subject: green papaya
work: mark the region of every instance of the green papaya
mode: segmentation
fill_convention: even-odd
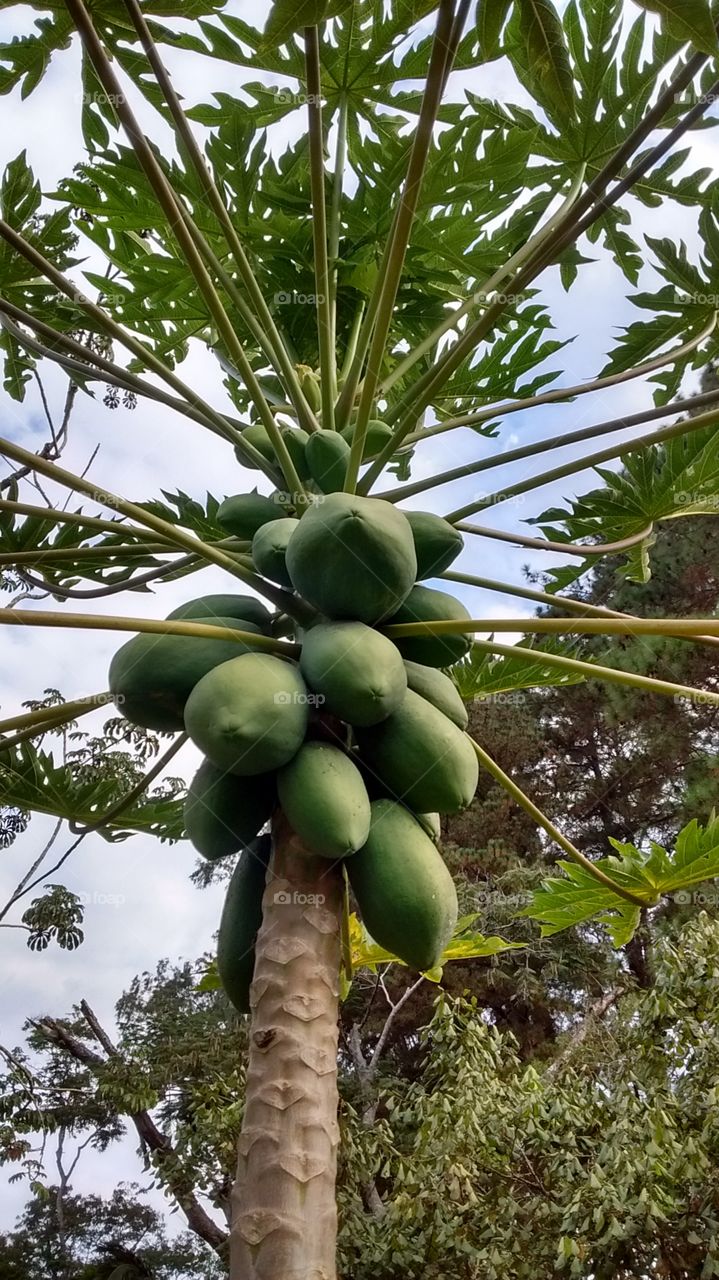
[[[286,513],[281,503],[254,491],[249,493],[228,497],[219,506],[216,517],[220,525],[229,533],[243,540],[250,540],[261,526],[282,517]]]
[[[418,585],[413,588],[395,614],[387,621],[389,625],[418,622],[469,620],[470,616],[465,607],[454,597],[446,593]],[[471,635],[465,634],[418,635],[394,638],[397,647],[405,659],[430,667],[449,667],[466,655],[471,645]]]
[[[191,620],[217,618],[232,618],[236,620],[254,624],[259,630],[266,634],[271,634],[272,614],[257,597],[217,593],[212,594],[188,601],[179,606],[168,615],[169,620],[182,619]]]
[[[311,478],[306,456],[306,448],[310,437],[306,431],[300,428],[283,427],[281,431],[282,437],[300,480],[304,481]]]
[[[299,667],[309,687],[322,698],[325,710],[354,726],[369,726],[381,721],[397,709],[405,695],[407,680],[404,664],[396,646],[379,632],[359,622],[336,622],[316,625],[304,634]]]
[[[392,428],[380,420],[370,420],[367,425],[367,430],[363,446],[362,461],[367,461],[377,456],[392,438],[393,434]],[[354,422],[343,428],[341,434],[351,447],[354,432]]]
[[[176,732],[184,728],[183,714],[187,700],[197,683],[212,669],[242,654],[249,654],[251,646],[235,640],[205,639],[179,635],[141,633],[130,640],[115,653],[109,669],[109,688],[122,715],[131,722],[153,730]],[[194,621],[239,629],[239,619],[213,616],[190,619]],[[242,630],[260,634],[260,628],[242,619]]]
[[[187,701],[185,712],[185,726],[190,737],[210,761],[220,768],[246,777],[272,771],[287,763],[298,751],[304,738],[307,725],[309,699],[305,685],[296,666],[271,655],[246,653],[225,664],[222,672],[217,668],[197,683]]]
[[[402,805],[390,800],[378,800],[372,804],[370,834],[364,847],[347,862],[347,872],[363,922],[374,941],[413,968],[423,972],[436,967],[453,933],[458,913],[456,890],[449,871],[432,841],[412,815]]]
[[[262,921],[262,904],[268,865],[271,853],[271,837],[263,836],[243,850],[228,885],[219,928],[217,952],[217,967],[223,990],[236,1010],[241,1013],[250,1013],[250,989],[255,965],[255,943]]]
[[[253,538],[251,551],[253,562],[257,571],[272,582],[292,590],[292,584],[286,565],[286,551],[290,538],[298,526],[297,520],[285,516],[259,528]]]
[[[275,776],[270,774],[262,775],[251,780],[218,769],[208,761],[204,761],[191,782],[184,808],[185,832],[197,851],[211,861],[233,854],[253,840],[269,818],[276,798]]]
[[[435,844],[439,844],[441,840],[441,826],[440,815],[437,813],[431,813],[417,815],[417,820]]]
[[[410,527],[403,513],[389,502],[336,492],[305,511],[287,549],[287,567],[295,590],[328,618],[351,619],[373,624],[394,612],[409,594],[416,575],[416,556]]]
[[[276,465],[277,460],[272,442],[264,425],[258,423],[245,427],[240,433],[243,440],[252,445],[269,462]],[[260,470],[259,466],[252,461],[248,461],[237,446],[235,446],[235,454],[241,465],[251,470]]]
[[[344,485],[345,477],[350,456],[350,448],[345,439],[337,431],[321,429],[311,434],[306,449],[306,458],[311,476],[322,492],[328,494],[341,491]]]
[[[438,576],[445,571],[461,552],[464,542],[461,533],[445,519],[433,513],[420,511],[407,511],[406,516],[412,529],[418,563],[417,576],[418,581]]]
[[[435,667],[423,666],[417,663],[405,660],[405,668],[408,687],[431,703],[461,729],[466,729],[468,722],[468,712],[452,679]]]
[[[352,854],[364,844],[369,834],[370,820],[370,801],[360,772],[345,753],[333,745],[318,741],[305,742],[291,761],[277,772],[277,788],[279,801],[290,825],[311,852],[330,858],[342,858]]]
[[[468,806],[474,796],[478,779],[478,762],[470,741],[445,715],[419,695],[409,689],[399,709],[379,725],[356,731],[361,754],[391,792],[416,812],[454,813]]]

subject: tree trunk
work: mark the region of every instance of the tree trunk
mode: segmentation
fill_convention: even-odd
[[[257,939],[255,968],[251,994],[252,1020],[244,1118],[238,1145],[238,1170],[232,1195],[231,1280],[335,1280],[336,1222],[335,1182],[338,1139],[337,1049],[342,877],[339,865],[306,854],[280,813],[273,825],[273,851],[263,903],[263,922]]]

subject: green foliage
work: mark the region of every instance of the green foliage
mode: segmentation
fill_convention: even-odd
[[[691,901],[690,890],[719,876],[719,819],[714,818],[705,828],[693,821],[678,834],[673,853],[653,842],[648,853],[630,843],[610,840],[618,855],[601,859],[596,865],[615,883],[637,895],[649,906],[657,905],[662,896],[673,894],[678,902]],[[631,940],[641,921],[641,909],[619,901],[609,888],[605,888],[581,867],[567,862],[559,862],[565,876],[549,879],[521,914],[542,922],[542,936],[550,936],[560,930],[593,920],[607,926],[615,947],[621,947]]]

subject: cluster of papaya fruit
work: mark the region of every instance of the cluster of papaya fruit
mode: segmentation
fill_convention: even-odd
[[[439,818],[468,806],[477,785],[477,757],[464,731],[468,716],[454,683],[444,671],[469,650],[468,634],[415,634],[392,640],[382,629],[393,623],[469,619],[463,605],[451,596],[422,584],[447,568],[462,548],[461,534],[433,513],[403,512],[387,501],[334,492],[315,499],[296,518],[274,500],[252,492],[229,498],[219,507],[218,520],[240,543],[249,543],[255,568],[270,582],[285,588],[302,621],[268,611],[257,598],[237,595],[208,596],[182,605],[169,617],[206,621],[245,632],[243,641],[142,633],[121,647],[110,667],[110,688],[124,716],[156,731],[185,731],[206,757],[189,788],[185,811],[187,834],[200,853],[212,860],[243,850],[228,889],[220,932],[219,967],[224,986],[238,1009],[247,1010],[252,972],[252,946],[260,922],[270,841],[260,833],[278,805],[308,854],[343,860],[363,922],[375,941],[420,971],[434,967],[453,931],[458,911],[453,881],[438,850]],[[268,653],[267,638],[283,634],[297,642]]]

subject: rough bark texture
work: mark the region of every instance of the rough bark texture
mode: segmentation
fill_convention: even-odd
[[[306,855],[281,815],[273,822],[273,852],[263,904],[263,923],[257,939],[255,969],[251,995],[252,1021],[244,1119],[238,1146],[238,1172],[232,1199],[231,1280],[335,1280],[336,1222],[335,1185],[338,1138],[337,1091],[338,992],[342,882],[339,865]]]

